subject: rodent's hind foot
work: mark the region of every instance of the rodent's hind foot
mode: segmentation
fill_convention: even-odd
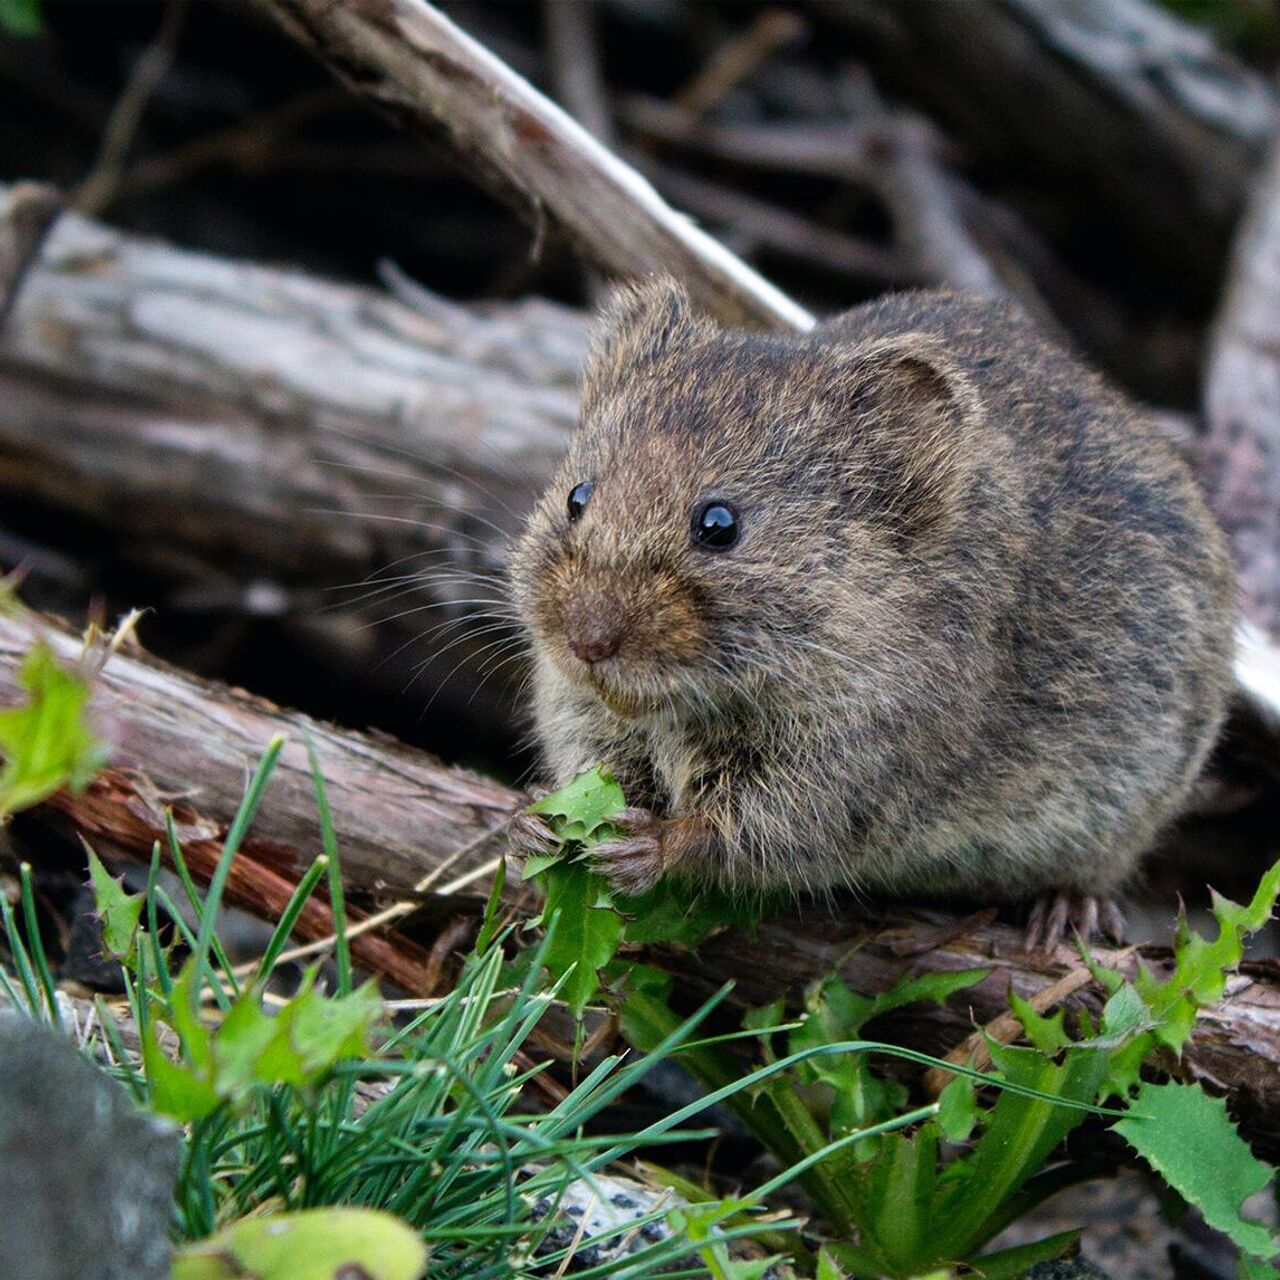
[[[646,809],[629,808],[609,817],[609,823],[619,829],[619,835],[596,846],[592,856],[593,867],[605,876],[614,891],[627,896],[636,896],[653,888],[661,877],[665,868],[663,845],[664,823]]]
[[[1060,945],[1069,932],[1078,936],[1087,943],[1102,937],[1116,943],[1123,943],[1125,928],[1124,917],[1115,901],[1109,898],[1085,894],[1072,888],[1046,891],[1035,900],[1028,917],[1024,945],[1027,952],[1050,952]]]

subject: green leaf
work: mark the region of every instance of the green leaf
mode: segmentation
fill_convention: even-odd
[[[1199,1085],[1143,1082],[1133,1105],[1134,1114],[1117,1121],[1114,1127],[1182,1197],[1199,1208],[1207,1224],[1227,1234],[1238,1247],[1255,1258],[1267,1259],[1280,1255],[1280,1247],[1263,1224],[1241,1218],[1240,1210],[1245,1198],[1266,1187],[1274,1172],[1254,1156],[1228,1117],[1223,1099],[1209,1096]]]
[[[561,862],[545,872],[544,885],[547,896],[542,915],[543,922],[554,923],[554,929],[543,954],[543,963],[555,980],[566,979],[559,993],[578,1019],[599,988],[599,971],[611,961],[622,938],[623,921],[608,903],[607,886],[602,878],[582,864]]]
[[[364,1058],[370,1055],[369,1032],[382,1016],[382,1004],[372,979],[345,997],[330,996],[314,986],[316,971],[312,969],[305,980],[301,993],[290,999],[275,1017],[280,1032],[258,1066],[259,1079],[297,1084],[311,1084],[331,1072],[339,1062]],[[274,1050],[287,1044],[289,1054],[273,1058]],[[284,1069],[273,1075],[284,1064]]]
[[[110,955],[120,961],[127,962],[131,957],[145,900],[144,895],[128,895],[123,888],[123,880],[112,877],[93,850],[86,845],[89,868],[96,909],[101,925],[104,946]]]
[[[823,1248],[819,1253],[816,1267],[815,1280],[847,1280],[846,1276],[827,1249]]]
[[[664,881],[640,897],[620,897],[616,902],[617,909],[625,916],[625,940],[638,944],[669,943],[695,948],[713,928],[728,924],[754,925],[759,915],[748,904],[734,901],[727,896],[706,889],[691,895],[687,889],[679,889]]]
[[[0,0],[0,30],[10,35],[28,38],[38,36],[42,30],[42,19],[39,0]]]
[[[342,1280],[357,1276],[373,1280],[417,1280],[427,1265],[428,1253],[422,1241],[404,1222],[388,1213],[357,1208],[323,1208],[244,1219],[196,1244],[188,1246],[173,1259],[172,1280],[237,1280],[250,1275],[256,1280]]]
[[[561,840],[584,841],[594,836],[610,816],[626,807],[621,788],[615,779],[599,765],[573,779],[570,783],[529,806],[528,812],[546,815],[552,819],[552,825]]]
[[[1054,1057],[1073,1042],[1064,1027],[1064,1011],[1060,1010],[1048,1017],[1038,1013],[1030,1002],[1009,988],[1008,997],[1011,1010],[1020,1023],[1027,1038],[1039,1051],[1049,1057]]]
[[[1108,1091],[1123,1096],[1138,1084],[1142,1064],[1157,1043],[1179,1053],[1190,1035],[1200,1008],[1222,999],[1228,974],[1236,969],[1243,955],[1245,937],[1263,926],[1270,918],[1280,891],[1280,861],[1265,873],[1249,903],[1241,907],[1214,893],[1213,908],[1219,930],[1215,939],[1207,941],[1191,930],[1184,915],[1180,916],[1175,937],[1175,962],[1172,974],[1163,979],[1141,964],[1133,988],[1145,1005],[1152,1028],[1112,1052],[1107,1085]],[[1132,1000],[1126,995],[1125,1016],[1131,1016]],[[1123,984],[1113,994],[1108,1007],[1125,988]],[[1103,1036],[1109,1032],[1104,1018]]]
[[[947,1139],[954,1143],[964,1142],[969,1138],[977,1122],[977,1109],[974,1082],[970,1077],[955,1076],[942,1090],[938,1098],[939,1108],[936,1119],[939,1127]]]
[[[1004,1091],[993,1108],[988,1125],[974,1151],[952,1167],[964,1170],[964,1176],[955,1178],[936,1214],[936,1222],[944,1224],[935,1243],[935,1257],[947,1260],[964,1258],[990,1238],[991,1226],[999,1222],[1002,1207],[1043,1165],[1054,1149],[1085,1117],[1086,1112]],[[1009,1082],[1073,1102],[1093,1103],[1105,1075],[1107,1060],[1104,1051],[1067,1049],[1059,1066],[1035,1049],[989,1044],[994,1063]]]
[[[940,1225],[935,1221],[937,1169],[937,1129],[927,1124],[910,1136],[897,1131],[882,1136],[874,1159],[855,1168],[859,1191],[858,1197],[859,1243],[865,1248],[872,1248],[887,1262],[895,1275],[916,1275],[938,1260],[934,1244]]]
[[[87,681],[64,670],[46,643],[38,641],[22,663],[21,680],[31,697],[25,706],[0,710],[0,754],[5,758],[0,774],[0,818],[32,806],[64,788],[82,789],[106,760],[106,750],[86,725],[84,714],[90,691]]]
[[[210,1114],[218,1107],[220,1100],[210,1084],[186,1066],[169,1061],[158,1042],[154,1025],[148,1024],[142,1034],[143,1064],[151,1090],[150,1103],[153,1109],[182,1123],[190,1123]]]
[[[165,1017],[181,1038],[182,1064],[167,1063],[153,1039],[151,1055],[146,1058],[147,1073],[159,1095],[154,1105],[182,1119],[194,1119],[211,1112],[219,1102],[239,1102],[254,1085],[285,1084],[297,1087],[313,1086],[329,1075],[339,1062],[370,1056],[369,1032],[383,1015],[382,1004],[371,982],[344,996],[329,996],[314,986],[316,970],[308,971],[298,993],[272,1014],[263,1009],[260,989],[244,990],[231,1006],[215,1032],[201,1020],[195,998],[195,960],[189,960],[175,982]]]
[[[667,1216],[674,1231],[687,1235],[689,1241],[702,1245],[697,1251],[711,1280],[759,1280],[783,1260],[780,1256],[757,1259],[735,1258],[730,1254],[727,1243],[721,1236],[718,1227],[750,1206],[750,1201],[725,1200],[681,1206]]]
[[[984,1280],[1020,1280],[1032,1266],[1044,1262],[1055,1261],[1064,1257],[1076,1246],[1080,1235],[1078,1229],[1054,1235],[1038,1242],[1009,1248],[981,1256],[971,1261],[970,1266]]]

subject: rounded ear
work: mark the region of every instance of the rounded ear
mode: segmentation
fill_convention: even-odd
[[[692,341],[695,337],[714,332],[716,326],[695,314],[687,290],[671,276],[652,276],[619,287],[613,291],[600,316],[593,337],[583,378],[583,400],[585,405],[603,393],[630,369],[656,360],[676,343]]]
[[[905,544],[952,526],[959,518],[981,446],[977,429],[982,417],[982,402],[976,388],[935,337],[912,332],[839,353],[835,393],[841,401],[839,416],[844,426],[853,428],[859,442],[850,461],[850,498],[859,512],[883,522],[895,539]]]

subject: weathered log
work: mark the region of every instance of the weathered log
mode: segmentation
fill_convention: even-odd
[[[548,303],[468,309],[402,283],[411,304],[377,291],[182,251],[67,215],[50,238],[0,341],[0,495],[73,515],[101,533],[115,560],[167,585],[172,594],[135,601],[243,616],[268,614],[347,679],[399,692],[418,663],[457,635],[463,640],[418,675],[422,702],[444,683],[436,709],[463,708],[474,721],[501,726],[511,715],[503,700],[472,701],[486,656],[466,636],[487,623],[508,540],[561,453],[576,416],[576,378],[587,340],[583,315]],[[471,616],[472,624],[425,637],[433,627]]]
[[[1249,212],[1241,228],[1225,293],[1213,331],[1203,405],[1209,432],[1203,447],[1204,467],[1216,514],[1231,538],[1238,564],[1242,614],[1258,629],[1244,651],[1251,657],[1259,646],[1280,642],[1280,147],[1274,146],[1259,178]],[[1260,668],[1260,678],[1266,680],[1269,667]]]
[[[424,0],[382,0],[378,5],[335,5],[325,0],[259,0],[298,41],[311,48],[346,83],[416,131],[445,137],[473,173],[540,231],[549,212],[600,269],[626,278],[666,269],[679,275],[702,304],[726,320],[765,326],[810,327],[813,317],[665,203],[649,184],[543,95]]]
[[[304,737],[314,739],[332,802],[345,882],[357,905],[385,896],[411,896],[426,874],[448,862],[450,875],[503,851],[502,827],[523,798],[516,792],[396,744],[340,731],[215,684],[195,680],[134,652],[111,653],[98,677],[91,706],[115,753],[109,773],[82,795],[63,793],[45,807],[93,842],[121,855],[147,860],[154,840],[162,837],[166,796],[180,807],[187,843],[200,842],[215,851],[239,801],[247,770],[275,734],[290,736],[238,863],[268,870],[293,883],[320,849]],[[900,973],[990,966],[993,974],[950,1009],[923,1007],[898,1024],[904,1042],[945,1050],[1003,1010],[1008,984],[1025,994],[1056,980],[1079,961],[1067,947],[1045,957],[1024,954],[1017,930],[982,919],[965,922],[901,912],[871,920],[820,915],[767,921],[751,936],[733,932],[712,939],[693,955],[674,951],[658,955],[690,996],[733,978],[737,1004],[757,1004],[780,994],[796,995],[806,982],[837,967],[857,990],[877,991]],[[1280,972],[1270,963],[1249,967],[1232,981],[1224,1003],[1203,1016],[1179,1069],[1225,1087],[1255,1138],[1280,1150]],[[13,704],[23,697],[18,673],[23,655],[40,634],[68,661],[79,655],[80,641],[49,623],[0,615],[0,703]],[[229,885],[229,899],[269,917],[272,906],[252,892],[252,876]],[[469,904],[454,898],[449,909],[477,911],[486,883]],[[1144,947],[1148,963],[1163,963],[1168,953]],[[384,939],[398,953],[397,934]],[[207,877],[208,862],[194,868]]]

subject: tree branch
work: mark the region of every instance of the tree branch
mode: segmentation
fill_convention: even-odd
[[[593,263],[606,272],[625,277],[669,270],[682,278],[700,303],[726,321],[764,327],[810,328],[814,318],[664,202],[647,182],[553,103],[424,0],[377,0],[373,3],[335,4],[328,0],[259,0],[284,28],[331,67],[353,90],[369,98],[413,131],[444,137],[478,179],[517,209],[539,232],[549,212]]]

